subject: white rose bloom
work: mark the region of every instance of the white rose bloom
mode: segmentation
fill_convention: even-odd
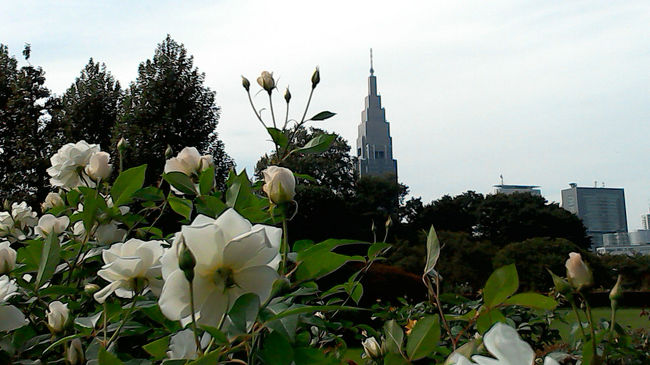
[[[269,166],[262,172],[264,177],[265,183],[262,188],[272,202],[276,204],[292,201],[296,193],[295,190],[296,180],[291,170],[286,168],[275,166]]]
[[[85,173],[95,181],[104,180],[110,176],[112,172],[112,164],[109,164],[110,156],[107,152],[97,152],[91,156],[88,164],[85,168]]]
[[[20,204],[14,203],[12,205],[12,216],[15,223],[19,226],[21,230],[25,230],[26,227],[32,227],[36,225],[38,220],[37,217],[37,213],[32,211],[32,207],[28,206],[26,202],[21,202]]]
[[[70,346],[66,353],[66,360],[72,365],[82,364],[84,361],[84,353],[83,349],[82,344],[79,338],[75,338],[70,342]]]
[[[171,158],[166,161],[164,169],[164,173],[175,172],[181,172],[189,176],[193,174],[204,170],[213,165],[212,156],[208,155],[201,156],[195,147],[186,147],[175,157]]]
[[[51,214],[45,214],[39,219],[38,224],[34,230],[36,234],[42,237],[46,237],[49,233],[50,234],[58,235],[65,231],[68,226],[70,221],[67,216],[63,216],[58,218]]]
[[[11,212],[0,212],[0,237],[7,237],[12,242],[26,239],[26,232],[29,233],[28,228],[35,226],[38,220],[36,212],[33,212],[26,202],[23,202],[19,204],[13,202]]]
[[[463,356],[456,353],[452,354],[450,358],[452,364],[461,365],[534,365],[535,354],[530,345],[521,339],[515,329],[503,323],[499,322],[494,325],[484,336],[483,341],[485,348],[496,358],[492,358],[479,355],[472,356],[472,362]],[[544,361],[544,365],[560,365],[548,355]]]
[[[9,280],[9,277],[5,275],[0,277],[0,332],[5,331],[11,331],[25,325],[28,321],[19,309],[12,305],[7,305],[6,301],[13,296],[18,295],[15,283]]]
[[[137,290],[143,293],[151,290],[155,295],[159,295],[162,282],[159,278],[161,274],[160,258],[163,253],[162,241],[144,241],[137,239],[131,239],[123,243],[117,243],[101,253],[105,264],[97,275],[112,283],[94,294],[94,298],[100,303],[104,303],[107,297],[114,292],[118,296],[124,298],[132,298]]]
[[[94,187],[95,184],[88,178],[82,179],[80,174],[87,165],[94,154],[100,151],[99,145],[95,144],[89,144],[83,140],[76,143],[69,143],[60,148],[56,154],[50,158],[52,166],[46,170],[50,176],[50,185],[57,187],[62,187],[69,190],[82,186],[87,186]]]
[[[164,284],[159,301],[160,309],[167,318],[180,321],[184,325],[191,321],[189,284],[178,263],[179,241],[183,240],[186,246],[192,253],[196,261],[194,269],[193,289],[196,316],[199,323],[215,326],[239,296],[245,293],[256,293],[263,302],[269,297],[273,282],[279,277],[276,270],[279,262],[279,250],[282,233],[281,229],[263,225],[253,225],[232,209],[227,209],[217,220],[201,215],[197,216],[191,225],[184,226],[177,235],[171,248],[166,251],[161,260]]]
[[[15,268],[17,252],[10,247],[10,242],[4,240],[0,242],[0,275],[9,273]]]
[[[69,313],[68,304],[64,304],[59,301],[55,301],[49,304],[49,309],[46,313],[48,323],[48,327],[54,332],[62,332],[67,322],[69,317]]]
[[[364,349],[365,355],[372,359],[376,359],[381,357],[381,347],[377,341],[374,337],[370,337],[361,342]]]
[[[167,351],[167,357],[172,360],[191,359],[196,359],[198,356],[196,344],[194,339],[194,335],[192,329],[187,329],[177,333],[171,337],[169,349],[171,351]],[[206,331],[199,341],[202,348],[206,348],[211,338]]]
[[[0,212],[0,237],[2,237],[10,235],[15,230],[13,218],[9,212],[3,211],[4,212]]]
[[[46,197],[44,202],[41,205],[42,211],[44,212],[49,209],[56,207],[62,206],[65,204],[63,200],[60,195],[60,194],[54,192],[50,192]]]

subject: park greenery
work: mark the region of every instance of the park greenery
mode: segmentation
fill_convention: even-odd
[[[91,60],[63,96],[52,95],[45,85],[45,71],[30,64],[30,46],[23,53],[27,65],[20,67],[5,45],[0,45],[0,253],[0,363],[131,364],[350,364],[349,349],[362,348],[365,364],[644,364],[650,355],[648,332],[623,325],[615,317],[624,298],[622,289],[649,290],[648,257],[600,257],[587,252],[590,243],[580,219],[543,198],[526,194],[484,195],[470,191],[424,204],[419,197],[406,200],[408,187],[386,177],[357,177],[347,141],[321,127],[335,113],[310,111],[310,103],[320,82],[320,69],[312,73],[309,99],[296,117],[289,115],[290,91],[280,92],[272,73],[264,71],[253,82],[242,76],[243,100],[252,104],[252,121],[266,130],[273,150],[260,158],[251,179],[245,170],[237,170],[215,131],[220,114],[214,96],[183,46],[168,36],[156,49],[153,58],[139,65],[137,80],[123,90],[104,65]],[[607,294],[608,319],[597,318],[591,304],[597,291]],[[570,335],[563,337],[551,323],[566,320]]]

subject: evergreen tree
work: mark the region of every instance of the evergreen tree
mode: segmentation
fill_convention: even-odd
[[[51,130],[57,130],[61,133],[59,142],[55,136],[53,149],[58,149],[63,143],[74,143],[81,140],[85,140],[89,143],[99,144],[104,151],[114,152],[111,133],[115,126],[117,119],[121,94],[120,85],[106,69],[105,64],[95,63],[91,57],[88,63],[81,72],[81,74],[56,103],[54,107],[51,125]]]
[[[136,82],[131,85],[123,100],[123,114],[118,122],[113,135],[113,145],[123,136],[129,144],[125,156],[125,166],[148,164],[147,175],[150,182],[155,180],[162,173],[165,159],[164,154],[168,144],[176,154],[185,146],[194,146],[202,153],[208,153],[214,156],[217,185],[223,186],[229,170],[233,165],[232,159],[225,152],[223,143],[219,140],[216,132],[219,116],[219,109],[215,103],[215,93],[204,85],[205,75],[193,66],[193,57],[188,55],[184,46],[175,41],[169,36],[158,46],[152,59],[140,64]]]
[[[44,86],[45,80],[45,73],[41,68],[28,65],[18,69],[16,60],[8,54],[7,46],[0,45],[0,120],[0,199],[14,201],[26,200],[33,205],[42,200],[47,193],[47,185],[48,177],[46,170],[49,165],[48,142],[43,133],[48,124],[47,113],[48,104],[44,102],[50,95],[50,91]],[[26,46],[24,53],[27,62],[30,54],[29,46]]]

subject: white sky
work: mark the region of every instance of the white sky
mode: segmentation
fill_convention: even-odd
[[[273,71],[281,86],[290,85],[294,100],[293,116],[298,118],[306,99],[314,66],[320,65],[322,82],[317,89],[310,114],[327,109],[339,114],[318,126],[342,134],[355,150],[357,127],[367,90],[368,48],[374,48],[375,72],[392,134],[400,181],[409,186],[412,194],[428,202],[445,194],[455,195],[470,189],[487,194],[503,173],[505,183],[541,185],[544,196],[551,201],[560,201],[560,191],[573,181],[582,186],[602,185],[625,188],[629,230],[640,228],[640,216],[650,205],[650,1],[247,1],[4,1],[0,3],[0,40],[19,59],[24,42],[32,43],[32,64],[42,66],[47,73],[47,87],[62,95],[91,57],[104,63],[124,87],[136,78],[138,63],[152,57],[155,47],[168,33],[195,57],[195,65],[207,75],[206,84],[215,91],[222,113],[218,130],[229,154],[249,173],[260,155],[272,148],[259,124],[254,118],[239,80],[242,73],[253,82],[262,70]],[[283,111],[279,97],[277,108]]]

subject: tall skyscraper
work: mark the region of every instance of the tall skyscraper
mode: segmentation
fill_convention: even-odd
[[[650,230],[650,213],[646,213],[642,215],[642,226],[644,230]]]
[[[362,112],[362,120],[358,127],[357,150],[358,163],[357,168],[360,176],[384,176],[397,181],[397,161],[393,158],[392,143],[392,139],[390,135],[390,127],[385,117],[385,111],[381,104],[381,97],[377,92],[377,82],[373,67],[372,50],[370,50],[370,75],[368,78],[368,96],[365,97],[365,108]]]
[[[627,224],[624,189],[620,188],[580,187],[572,183],[569,189],[562,190],[562,207],[580,217],[587,230],[587,234],[591,237],[593,246],[598,247],[603,245],[603,234],[613,233],[628,232]]]

